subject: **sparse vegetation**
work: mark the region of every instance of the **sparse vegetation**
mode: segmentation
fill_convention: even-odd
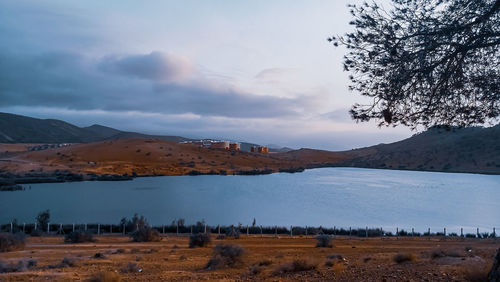
[[[316,236],[316,238],[317,242],[316,247],[328,248],[332,248],[333,247],[332,242],[333,239],[332,236],[328,235],[322,235],[324,234]]]
[[[47,210],[41,212],[37,215],[36,220],[38,227],[40,230],[41,231],[45,228],[46,228],[48,224],[50,221],[50,210],[47,209]]]
[[[398,253],[393,257],[393,261],[399,264],[406,262],[413,262],[417,260],[417,258],[414,254],[406,253]]]
[[[65,235],[65,242],[68,243],[76,243],[93,242],[95,241],[92,234],[93,233],[81,231],[76,231],[74,232],[70,232],[69,234]]]
[[[278,275],[287,273],[291,273],[305,271],[309,271],[314,270],[317,268],[317,264],[316,264],[304,259],[296,259],[289,263],[283,264],[277,267],[273,272],[274,275]]]
[[[206,269],[213,270],[222,268],[233,267],[238,264],[242,263],[244,253],[245,253],[244,249],[238,245],[227,245],[217,244],[214,249],[212,257],[206,265]]]
[[[135,262],[129,262],[126,266],[121,269],[121,272],[124,273],[135,273],[139,272],[140,269]]]
[[[23,272],[28,270],[36,266],[37,264],[37,260],[31,259],[22,259],[17,262],[18,263],[0,261],[0,273],[19,272]]]
[[[159,233],[155,228],[151,227],[144,216],[139,216],[135,213],[131,220],[127,220],[125,217],[121,219],[120,226],[126,226],[126,230],[135,230],[129,234],[135,242],[154,242],[162,240]]]
[[[25,243],[25,238],[24,234],[20,233],[14,233],[16,234],[2,232],[1,234],[0,232],[0,252],[7,252],[11,251],[24,249]]]
[[[210,235],[205,233],[196,233],[198,234],[194,234],[190,235],[189,242],[189,248],[202,247],[206,247],[211,241]]]

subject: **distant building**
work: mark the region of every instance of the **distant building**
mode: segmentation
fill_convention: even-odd
[[[270,151],[268,151],[268,147],[266,146],[252,146],[251,148],[251,152],[258,153],[266,154]]]
[[[239,151],[241,150],[241,146],[240,143],[231,143],[230,142],[229,147],[230,150]]]
[[[210,148],[219,149],[224,149],[229,150],[230,146],[229,141],[214,141],[210,143]]]

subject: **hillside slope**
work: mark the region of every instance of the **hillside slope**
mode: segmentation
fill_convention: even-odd
[[[443,128],[432,128],[424,132],[401,141],[389,144],[382,144],[353,151],[366,153],[362,156],[356,157],[341,164],[347,166],[377,168],[402,169],[453,172],[467,172],[500,174],[500,124],[489,128],[475,127],[458,129],[454,128],[448,130]]]

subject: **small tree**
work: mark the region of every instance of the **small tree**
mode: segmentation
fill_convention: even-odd
[[[37,223],[39,226],[38,228],[42,229],[42,230],[47,227],[47,226],[50,221],[50,212],[47,208],[47,210],[40,212],[36,218]]]

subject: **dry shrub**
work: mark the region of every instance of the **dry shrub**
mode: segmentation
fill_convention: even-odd
[[[75,231],[76,232],[71,232],[65,236],[65,240],[63,240],[67,243],[76,243],[93,242],[95,241],[93,237],[93,234],[89,232]]]
[[[334,264],[334,261],[330,260],[326,260],[328,261],[325,261],[325,265],[326,267],[330,267],[334,266],[335,262]]]
[[[435,249],[433,250],[432,250],[430,255],[432,259],[440,258],[443,257],[460,257],[464,256],[461,254],[456,250],[449,250]]]
[[[80,260],[76,258],[70,257],[65,257],[60,263],[58,266],[59,268],[70,267],[74,267],[78,266]]]
[[[143,226],[139,226],[139,228],[131,234],[133,241],[138,242],[157,242],[161,240],[161,238],[159,232],[155,229],[149,226],[145,225]]]
[[[0,232],[0,252],[7,252],[16,250],[20,250],[24,249],[25,243],[25,238],[24,234],[20,233],[13,234],[11,233],[2,232],[1,234]]]
[[[94,254],[94,258],[99,259],[104,259],[105,257],[105,255],[99,252]]]
[[[309,271],[314,270],[317,268],[317,264],[308,261],[304,259],[297,259],[293,261],[292,262],[281,265],[274,270],[273,273],[275,275],[305,271]]]
[[[331,242],[333,238],[329,235],[319,235],[315,237],[317,241],[316,247],[331,248],[333,247],[332,242]]]
[[[105,271],[107,272],[100,272],[93,276],[89,281],[92,282],[120,282],[121,280],[121,278],[117,273],[113,272]]]
[[[124,273],[135,273],[139,272],[140,268],[138,267],[136,263],[132,262],[129,262],[126,266],[121,269],[121,272]]]
[[[0,261],[0,273],[19,272],[23,272],[28,270],[36,266],[37,262],[37,260],[31,259],[21,259],[16,263],[12,262],[8,263],[9,262]]]
[[[206,265],[206,269],[213,270],[222,268],[233,267],[243,262],[243,257],[245,250],[241,246],[237,245],[226,245],[218,244],[214,248],[212,257]]]
[[[327,259],[335,259],[342,260],[343,258],[344,257],[340,254],[331,254],[327,256]]]
[[[189,242],[189,248],[201,247],[205,247],[210,243],[211,239],[209,234],[203,233],[197,233],[199,234],[194,234],[190,235]]]
[[[394,262],[398,263],[399,264],[406,262],[413,262],[417,260],[415,254],[403,253],[397,253],[393,258]]]

